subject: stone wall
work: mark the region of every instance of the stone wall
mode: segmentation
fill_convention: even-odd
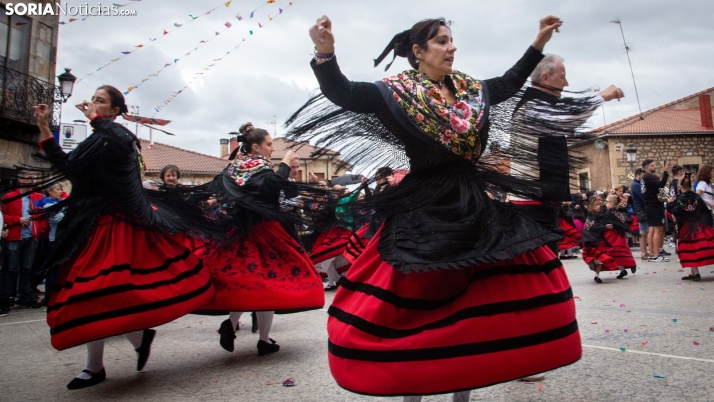
[[[54,85],[58,85],[55,79],[56,59],[58,36],[59,16],[48,16],[27,16],[33,20],[31,35],[29,67],[28,74],[34,77],[48,82]],[[37,3],[41,4],[46,3],[54,4],[54,1],[30,1],[33,3]]]
[[[662,136],[616,137],[609,138],[610,161],[612,168],[611,187],[623,184],[629,186],[632,180],[628,178],[627,174],[640,167],[644,159],[651,159],[657,162],[659,168],[665,159],[670,167],[676,164],[683,165],[697,165],[710,164],[714,162],[714,134],[709,135],[684,135]],[[625,149],[631,144],[637,148],[636,160],[632,169],[627,162]],[[622,152],[615,152],[615,146],[618,142],[622,144]]]
[[[600,190],[610,188],[610,164],[609,147],[602,149],[597,149],[592,141],[588,143],[571,147],[569,152],[573,153],[575,152],[586,155],[589,160],[588,166],[575,172],[571,179],[571,193],[576,193],[580,192],[579,179],[578,175],[582,173],[587,173],[589,178],[589,190]]]

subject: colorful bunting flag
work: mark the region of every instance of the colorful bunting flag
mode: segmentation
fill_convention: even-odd
[[[237,14],[236,17],[239,21],[243,20],[243,17],[240,16],[240,14]]]
[[[230,22],[226,22],[224,25],[229,28],[232,27],[232,23],[231,25]]]
[[[229,7],[231,2],[232,1],[229,1],[225,3],[225,7]]]
[[[165,28],[163,34],[164,35],[166,35],[170,32],[166,31],[166,30]]]
[[[120,53],[125,54],[129,54],[133,52],[124,51]]]
[[[264,27],[260,24],[262,23],[258,23],[259,28],[260,28]]]
[[[178,28],[179,27],[183,26],[181,25],[183,24],[175,23],[173,25]]]

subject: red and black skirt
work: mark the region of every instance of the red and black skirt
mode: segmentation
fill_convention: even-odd
[[[211,243],[194,251],[203,261],[213,280],[215,291],[213,298],[200,308],[198,312],[255,311],[268,311],[291,312],[322,308],[324,304],[324,293],[322,281],[313,264],[303,249],[285,230],[277,221],[268,221],[253,226],[245,239],[239,240],[226,247],[216,243]]]
[[[560,250],[567,250],[575,247],[579,247],[582,242],[582,236],[580,232],[572,225],[565,219],[559,218],[559,226],[564,232],[564,239],[560,242],[559,246]]]
[[[353,231],[339,226],[335,226],[320,234],[319,234],[312,248],[310,258],[314,264],[316,264],[337,256],[343,253],[349,241]]]
[[[613,271],[618,270],[618,265],[614,259],[608,254],[608,250],[604,242],[598,242],[596,243],[587,243],[582,250],[582,254],[583,262],[589,265],[592,262],[598,261],[602,266],[600,271]]]
[[[379,231],[342,279],[330,309],[328,323],[330,369],[339,386],[357,393],[382,396],[438,394],[487,386],[554,369],[578,361],[582,352],[572,293],[564,268],[554,254],[545,246],[506,261],[476,266],[469,269],[431,271],[405,274],[383,261],[378,251]]]
[[[714,265],[714,229],[706,225],[697,225],[698,229],[694,229],[689,225],[685,223],[680,225],[678,236],[677,252],[682,268],[697,268],[709,265]]]
[[[628,222],[628,225],[631,231],[636,234],[639,234],[640,228],[639,221],[636,215],[632,214],[631,217],[632,221]]]
[[[605,231],[605,238],[609,244],[607,247],[607,253],[614,261],[618,267],[630,268],[638,266],[633,256],[628,244],[627,238],[615,230],[611,229]]]
[[[87,342],[125,333],[161,325],[190,313],[210,300],[214,292],[210,276],[199,259],[184,245],[185,241],[181,236],[162,235],[129,224],[113,216],[106,215],[101,217],[86,245],[80,252],[62,266],[47,311],[47,321],[50,327],[52,346],[59,350],[70,348]]]
[[[365,249],[371,240],[364,237],[367,233],[369,228],[369,222],[359,229],[351,234],[346,248],[343,253],[343,256],[348,262],[353,263]]]

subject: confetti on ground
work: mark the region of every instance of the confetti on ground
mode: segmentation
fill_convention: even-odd
[[[624,329],[623,332],[627,333],[628,331],[628,329]]]
[[[709,327],[709,331],[712,332],[714,332],[714,327]]]
[[[641,326],[645,327],[649,326],[647,324],[642,324]]]
[[[694,340],[693,345],[697,346],[701,344],[700,343],[696,341],[695,342]]]
[[[679,321],[676,319],[672,319],[672,322],[676,323]]]
[[[590,323],[594,325],[598,323],[594,321],[592,322]]]
[[[681,269],[676,272],[684,272],[683,269]]]
[[[699,288],[702,290],[705,290],[705,288],[703,287]]]
[[[613,303],[617,301],[616,300],[612,300]]]
[[[681,286],[682,284],[682,282],[680,282],[676,285]]]
[[[625,304],[623,303],[619,305],[621,306],[619,307],[625,307]]]
[[[643,341],[645,342],[642,342],[640,346],[643,347],[647,345],[648,343],[648,341]]]
[[[621,347],[620,350],[621,352],[625,352],[626,350],[626,348]]]
[[[657,374],[653,374],[654,379],[655,378],[658,378],[663,379],[661,378],[666,378],[666,376]]]
[[[531,385],[535,383],[533,382],[523,381],[524,385],[525,384]]]
[[[543,384],[540,384],[538,387],[538,391],[542,391],[543,387]]]
[[[611,331],[609,329],[605,329],[604,331],[605,333],[609,333]]]
[[[293,378],[289,378],[285,380],[282,385],[286,387],[291,387],[295,385],[295,381]]]

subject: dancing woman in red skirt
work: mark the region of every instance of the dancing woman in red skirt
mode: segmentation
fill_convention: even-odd
[[[680,183],[681,194],[674,198],[668,200],[667,210],[676,217],[679,229],[677,252],[682,268],[691,268],[691,273],[687,276],[683,277],[682,280],[701,281],[699,266],[714,265],[714,224],[711,212],[698,194],[692,191],[691,173],[686,173]]]
[[[196,252],[210,272],[216,290],[213,298],[199,309],[204,312],[230,312],[229,318],[222,323],[219,330],[221,346],[228,351],[234,351],[234,341],[239,318],[243,311],[256,311],[260,337],[257,346],[259,355],[277,352],[280,347],[269,336],[275,310],[285,313],[321,308],[324,304],[324,293],[321,279],[305,250],[285,228],[292,228],[301,223],[302,216],[294,205],[282,201],[300,202],[309,216],[310,193],[315,194],[319,190],[287,180],[290,171],[289,162],[296,156],[292,151],[288,152],[276,172],[270,160],[273,150],[272,139],[267,131],[246,123],[240,129],[238,140],[241,145],[231,156],[233,162],[207,186],[213,189],[221,206],[218,219],[230,223],[231,239],[229,243],[211,242]],[[329,194],[326,190],[320,195],[324,198]]]
[[[200,209],[183,202],[185,194],[181,192],[145,192],[142,186],[143,163],[140,152],[140,142],[135,135],[113,120],[127,110],[122,93],[112,86],[101,86],[90,100],[76,105],[90,121],[94,132],[71,153],[65,153],[55,141],[48,127],[49,108],[45,104],[34,107],[42,139],[40,146],[55,169],[55,174],[43,186],[65,179],[72,182],[72,192],[68,198],[46,209],[47,214],[64,209],[65,216],[58,226],[54,252],[44,267],[61,266],[47,309],[47,321],[50,327],[52,346],[60,350],[88,343],[88,358],[84,370],[67,386],[71,389],[84,388],[102,381],[106,376],[103,363],[104,338],[122,334],[132,343],[138,354],[137,370],[141,370],[149,357],[150,347],[156,331],[148,329],[174,320],[205,304],[214,295],[211,278],[198,259],[184,245],[184,236],[214,233],[213,225],[203,218]]]
[[[354,392],[378,396],[438,394],[459,391],[458,398],[467,398],[469,390],[551,370],[577,361],[582,353],[571,288],[561,262],[544,244],[561,238],[504,204],[490,199],[484,190],[496,188],[531,199],[542,199],[544,188],[534,180],[512,177],[479,159],[487,150],[490,133],[505,156],[535,169],[538,137],[563,134],[554,129],[525,134],[512,120],[514,104],[511,100],[543,57],[542,48],[562,22],[554,16],[543,19],[537,40],[503,77],[480,81],[452,69],[455,49],[447,23],[442,19],[424,20],[396,36],[375,63],[381,62],[392,49],[396,56],[406,57],[413,69],[374,83],[350,82],[338,68],[330,19],[324,16],[309,30],[317,51],[311,64],[323,94],[314,97],[289,120],[291,139],[316,141],[316,145],[340,150],[342,159],[358,164],[403,167],[411,170],[398,185],[371,201],[377,215],[384,218],[380,229],[340,282],[328,319],[330,371],[340,386]],[[559,113],[575,112],[579,105],[567,103]],[[501,142],[507,132],[511,136],[510,147]],[[538,119],[528,125],[548,125]]]

